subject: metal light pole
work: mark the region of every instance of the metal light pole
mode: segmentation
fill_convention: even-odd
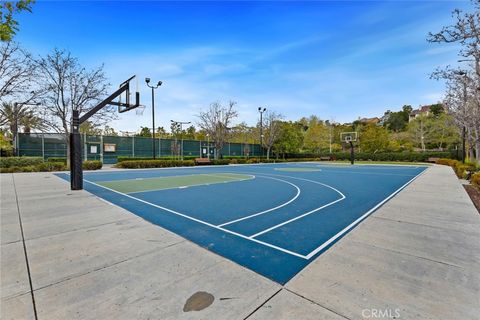
[[[467,100],[467,73],[464,71],[458,71],[457,74],[464,77],[463,86],[463,96],[464,108],[466,108]],[[463,125],[462,132],[462,163],[465,163],[466,153],[466,129],[465,125]],[[460,59],[459,62],[463,62]]]
[[[259,106],[258,111],[260,114],[260,144],[262,155],[263,158],[263,113],[268,109],[264,108],[263,109],[260,107]]]
[[[150,78],[145,78],[145,81],[148,87],[151,88],[152,104],[152,145],[153,159],[157,158],[156,157],[155,135],[155,117],[154,94],[154,90],[161,86],[162,85],[162,81],[158,81],[156,86],[153,86],[149,85],[149,84],[151,80]]]
[[[19,125],[18,121],[20,108],[23,106],[40,106],[40,103],[36,103],[20,102],[22,103],[15,102],[14,104],[15,128],[15,132],[12,132],[13,140],[14,154],[15,156],[19,156],[18,140],[18,135],[19,129],[18,125]]]
[[[210,156],[210,152],[209,148],[210,150],[210,144],[209,135],[208,133],[206,134],[207,138],[207,157],[209,160]]]
[[[170,120],[172,124],[172,125],[176,126],[179,125],[180,127],[180,133],[182,132],[183,128],[183,124],[189,124],[192,122],[186,122]],[[182,137],[181,150],[181,160],[183,160],[183,139]]]

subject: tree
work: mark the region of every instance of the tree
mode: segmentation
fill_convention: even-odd
[[[96,135],[101,135],[102,133],[102,129],[97,125],[89,121],[85,121],[85,122],[81,124],[79,130],[81,134]]]
[[[385,121],[383,125],[384,127],[393,132],[399,132],[405,130],[406,127],[409,121],[409,116],[413,109],[410,105],[404,105],[401,111],[397,112],[392,112],[388,111],[388,117]]]
[[[413,111],[413,109],[411,105],[405,105],[402,107],[402,111],[407,115],[407,121],[408,119],[409,114]]]
[[[196,132],[196,128],[192,125],[188,127],[184,135],[182,133],[182,138],[186,139],[190,139],[191,140],[195,139]]]
[[[269,159],[271,150],[275,142],[278,140],[281,133],[281,123],[282,115],[275,112],[268,110],[264,117],[264,128],[263,132],[264,136],[263,141],[264,146],[267,150],[267,159]]]
[[[373,124],[369,124],[365,126],[360,134],[360,147],[363,152],[369,152],[374,153],[383,151],[387,151],[389,146],[389,136],[388,131],[384,128]]]
[[[406,127],[408,123],[408,115],[405,111],[401,111],[399,112],[391,112],[388,118],[385,122],[384,125],[387,129],[392,131],[395,132],[403,131]]]
[[[444,102],[448,113],[452,114],[456,123],[460,130],[466,133],[466,139],[470,147],[470,158],[476,157],[477,162],[480,162],[480,99],[479,95],[480,77],[480,0],[473,0],[474,9],[473,12],[464,12],[457,9],[453,11],[454,24],[443,27],[440,32],[428,34],[427,40],[434,43],[455,43],[460,44],[461,48],[458,54],[463,57],[462,61],[471,62],[465,70],[456,70],[448,67],[443,70],[438,70],[433,73],[432,78],[446,80],[447,93]]]
[[[156,130],[155,137],[164,138],[168,136],[168,133],[166,131],[164,127],[158,127]]]
[[[51,127],[56,131],[65,135],[65,139],[67,143],[67,158],[69,155],[69,143],[70,121],[72,116],[73,110],[77,110],[81,114],[87,112],[98,104],[106,94],[108,85],[102,66],[92,70],[86,70],[70,52],[64,50],[54,49],[51,53],[36,60],[36,66],[41,74],[40,83],[43,93],[43,110],[45,114],[49,119]],[[107,123],[115,117],[112,106],[106,106],[88,120],[95,126],[99,126]]]
[[[431,112],[434,116],[438,116],[444,112],[444,109],[443,105],[439,103],[440,104],[435,104],[430,106],[430,110]]]
[[[11,41],[13,37],[19,29],[17,20],[14,17],[14,15],[23,11],[31,12],[31,8],[35,0],[22,0],[18,1],[2,1],[0,4],[0,41]]]
[[[20,104],[3,102],[0,106],[0,126],[5,127],[8,129],[12,137],[13,145],[16,146],[16,140],[17,134],[20,130],[20,127],[23,127],[23,132],[28,133],[33,129],[38,129],[42,130],[46,129],[46,125],[41,118],[37,116],[36,110],[35,110],[30,107]]]
[[[453,144],[458,143],[459,139],[458,129],[455,124],[453,117],[444,113],[442,113],[437,116],[427,117],[425,125],[425,129],[426,143],[431,145],[432,147],[437,148],[441,150],[449,145]]]
[[[107,125],[106,124],[103,130],[103,135],[108,136],[118,136],[118,134],[115,130],[115,129]]]
[[[207,111],[201,111],[198,115],[199,120],[198,123],[199,127],[209,135],[211,140],[213,140],[216,151],[215,158],[218,159],[221,150],[225,144],[229,136],[230,127],[232,122],[238,115],[237,111],[235,110],[236,102],[230,101],[227,106],[223,106],[218,102],[211,103]]]
[[[36,102],[36,101],[42,93],[39,89],[35,81],[38,77],[38,73],[30,54],[20,47],[17,43],[10,42],[0,44],[0,102],[25,102],[26,104]]]
[[[304,143],[304,147],[311,152],[320,153],[322,150],[329,149],[330,143],[331,131],[331,127],[326,126],[322,121],[315,117],[315,119],[311,119],[307,131],[305,132]]]
[[[150,138],[152,135],[151,131],[149,127],[141,127],[141,129],[139,133],[134,136],[142,137],[146,137]]]
[[[283,121],[281,124],[281,133],[273,148],[277,154],[281,154],[285,158],[285,153],[298,153],[302,147],[303,143],[303,130],[304,126],[301,122]]]

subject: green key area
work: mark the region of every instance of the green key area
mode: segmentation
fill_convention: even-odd
[[[145,191],[169,189],[210,184],[249,180],[254,178],[254,176],[250,175],[226,173],[213,173],[211,174],[199,174],[163,177],[147,178],[123,180],[105,181],[96,182],[100,185],[114,190],[123,193],[145,192]]]

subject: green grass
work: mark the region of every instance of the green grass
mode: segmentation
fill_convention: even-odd
[[[170,189],[175,188],[186,187],[209,184],[223,183],[228,182],[248,180],[254,178],[250,175],[237,174],[227,173],[215,173],[211,174],[201,174],[189,175],[175,176],[137,179],[120,180],[97,182],[99,185],[124,193],[140,192],[145,191]]]

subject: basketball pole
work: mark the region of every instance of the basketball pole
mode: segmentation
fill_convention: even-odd
[[[73,110],[69,145],[70,147],[70,172],[71,190],[83,190],[83,184],[82,151],[80,132],[80,125],[100,110],[108,105],[114,105],[126,107],[125,111],[135,108],[139,106],[139,92],[136,93],[136,102],[134,105],[130,105],[128,100],[129,90],[129,81],[133,79],[135,75],[120,85],[120,88],[96,106],[80,117],[79,110]],[[113,100],[125,92],[127,92],[127,103],[115,102]]]
[[[348,142],[350,143],[350,157],[351,165],[354,165],[354,146],[352,141]]]

